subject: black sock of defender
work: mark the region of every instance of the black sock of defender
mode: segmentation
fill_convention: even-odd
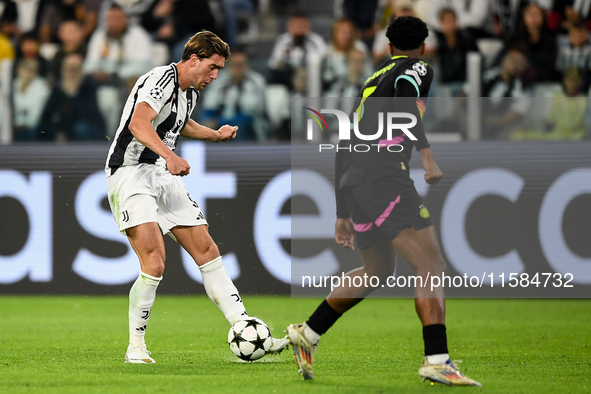
[[[432,324],[434,325],[423,326],[423,337],[425,348],[425,356],[448,353],[447,341],[446,334],[446,328],[444,324]]]
[[[328,303],[326,298],[318,307],[315,311],[310,317],[306,323],[313,331],[320,335],[322,335],[328,331],[328,330],[342,315],[334,310]]]

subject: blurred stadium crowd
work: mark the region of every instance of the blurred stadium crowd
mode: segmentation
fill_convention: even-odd
[[[0,60],[13,60],[10,70],[13,141],[103,140],[115,134],[124,100],[137,78],[153,67],[180,60],[184,44],[191,35],[202,29],[213,30],[231,45],[232,56],[216,82],[205,90],[193,118],[213,128],[226,123],[240,125],[239,139],[258,142],[290,140],[290,99],[305,96],[355,97],[364,82],[388,56],[385,28],[391,19],[403,15],[417,15],[428,23],[431,31],[424,59],[436,69],[436,79],[430,95],[436,97],[457,97],[458,102],[464,101],[469,89],[467,55],[472,52],[481,54],[481,93],[489,99],[482,137],[486,139],[584,139],[590,126],[587,95],[591,81],[591,0],[169,0],[0,0]],[[509,133],[499,131],[527,116],[535,103],[511,99],[541,96],[554,97],[541,130],[520,129]],[[438,125],[440,131],[462,131],[452,118]]]

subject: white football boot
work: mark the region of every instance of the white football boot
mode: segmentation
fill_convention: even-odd
[[[279,354],[284,350],[289,348],[289,342],[287,336],[283,337],[285,338],[272,338],[272,343],[270,348],[267,352],[267,354]]]
[[[132,346],[134,345],[129,344],[125,357],[125,363],[147,364],[151,364],[156,363],[154,359],[150,357],[151,352],[147,350],[146,345]]]

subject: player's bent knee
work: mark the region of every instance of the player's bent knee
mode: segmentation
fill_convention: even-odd
[[[144,269],[151,271],[149,272],[145,272],[151,275],[158,277],[162,276],[165,268],[165,252],[159,248],[149,252],[145,259],[143,259],[145,267]]]
[[[163,275],[165,267],[164,261],[151,261],[153,262],[146,263],[144,267],[142,267],[142,269],[145,273],[156,277],[160,277]]]
[[[210,261],[220,256],[219,248],[215,242],[211,241],[206,247],[203,253],[206,258]]]

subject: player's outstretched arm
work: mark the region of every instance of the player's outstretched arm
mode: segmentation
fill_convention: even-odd
[[[421,155],[423,163],[423,166],[426,171],[424,175],[425,181],[429,184],[435,185],[441,180],[443,176],[442,172],[436,163],[434,159],[430,148],[428,147],[420,150],[419,152]]]
[[[168,171],[174,175],[188,175],[190,171],[190,167],[187,161],[179,157],[169,148],[164,144],[153,127],[151,122],[156,118],[157,114],[151,106],[144,102],[142,102],[136,105],[132,118],[129,125],[129,129],[135,138],[142,144],[166,160]]]
[[[189,119],[188,123],[182,131],[180,135],[187,138],[212,141],[217,143],[220,142],[225,142],[236,137],[236,133],[238,129],[238,126],[225,125],[216,130],[209,128],[198,123],[191,119]]]

